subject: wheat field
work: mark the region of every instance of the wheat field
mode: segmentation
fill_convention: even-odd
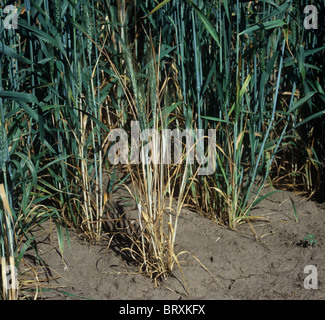
[[[136,204],[138,229],[131,238],[133,244],[129,249],[142,272],[156,281],[166,278],[179,262],[175,247],[180,212],[185,205],[232,229],[258,218],[251,214],[251,209],[278,189],[295,190],[313,199],[324,199],[325,122],[324,63],[324,0],[262,0],[258,1],[232,0],[133,0],[76,1],[72,0],[27,0],[23,1],[0,1],[0,205],[1,299],[18,300],[25,281],[20,280],[19,267],[27,250],[32,249],[37,253],[32,230],[49,220],[56,224],[60,248],[64,251],[62,238],[72,228],[80,230],[90,242],[100,242],[104,224],[110,216],[110,199],[117,185],[127,187]],[[156,155],[163,155],[168,151],[161,132],[176,130],[193,132],[192,147],[187,148],[186,136],[174,138],[165,163],[154,160]],[[142,139],[132,144],[131,135],[136,123]],[[205,160],[214,166],[210,174],[200,174]],[[141,152],[146,152],[150,161],[131,162],[134,156],[141,159]],[[266,183],[271,184],[275,190],[262,196],[261,192]],[[313,5],[318,11],[303,11],[307,5]],[[123,133],[125,139],[114,137],[113,132]],[[195,149],[195,159],[200,161],[189,161]],[[122,141],[126,147],[122,150],[117,147]],[[208,138],[209,129],[215,139]],[[179,149],[174,148],[177,138]]]

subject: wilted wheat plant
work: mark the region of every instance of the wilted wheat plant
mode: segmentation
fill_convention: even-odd
[[[63,236],[71,226],[82,232],[90,241],[97,242],[102,239],[105,223],[111,219],[109,202],[114,183],[123,183],[128,176],[132,183],[126,187],[134,197],[139,228],[131,237],[133,245],[128,248],[141,271],[155,280],[164,279],[179,263],[176,242],[180,213],[185,204],[232,228],[246,221],[260,218],[250,215],[251,208],[266,197],[261,195],[264,183],[273,181],[280,187],[303,188],[311,195],[320,193],[324,179],[324,34],[319,18],[318,29],[306,28],[304,8],[313,4],[322,15],[324,8],[322,1],[267,0],[263,1],[223,0],[204,1],[200,0],[129,1],[123,0],[78,1],[70,0],[15,1],[9,8],[6,1],[0,1],[0,206],[1,299],[24,298],[26,284],[19,280],[26,250],[33,246],[33,229],[48,219],[56,223],[60,248],[63,253]],[[158,137],[149,134],[139,145],[139,151],[151,148],[151,157],[164,154],[166,148],[160,133],[165,129],[193,130],[202,129],[207,136],[210,128],[215,134],[214,173],[199,176],[200,161],[188,162],[187,141],[182,140],[181,162],[155,162],[132,164],[131,154],[127,154],[127,162],[112,164],[109,154],[117,141],[111,141],[109,134],[117,127],[131,133],[131,121],[138,121],[140,132],[159,132]],[[202,156],[207,154],[207,139],[195,135],[195,148]],[[121,181],[114,181],[115,169],[126,174]],[[110,181],[108,186],[103,182],[108,175]]]

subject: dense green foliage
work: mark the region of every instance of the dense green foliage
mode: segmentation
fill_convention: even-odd
[[[116,169],[107,158],[111,144],[107,136],[113,128],[121,128],[130,133],[131,120],[139,120],[141,129],[215,129],[216,135],[215,173],[207,176],[197,176],[198,164],[174,166],[121,166],[120,170],[132,174],[139,191],[134,200],[148,211],[139,212],[139,221],[143,220],[143,237],[138,252],[145,271],[157,277],[170,271],[177,259],[173,251],[179,211],[185,202],[195,206],[213,219],[218,219],[232,228],[249,219],[252,206],[263,199],[259,196],[266,181],[275,181],[279,187],[301,188],[310,194],[320,195],[324,186],[325,133],[324,128],[324,29],[324,2],[300,0],[249,1],[229,0],[204,1],[200,0],[175,0],[163,1],[143,0],[128,1],[124,0],[79,1],[67,0],[27,0],[18,5],[18,29],[5,29],[4,1],[0,1],[0,217],[0,248],[2,275],[2,299],[15,299],[18,292],[5,290],[6,267],[19,266],[26,250],[33,244],[33,227],[50,218],[55,222],[61,240],[66,226],[79,227],[91,240],[99,240],[108,208],[109,196],[113,189]],[[164,238],[163,201],[167,196],[178,198],[176,220],[169,220],[169,235]],[[318,29],[306,29],[304,7],[313,3],[318,10]],[[107,187],[103,182],[105,174],[111,178]],[[205,144],[198,139],[197,147]]]

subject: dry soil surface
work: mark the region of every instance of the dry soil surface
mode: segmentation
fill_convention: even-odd
[[[108,243],[104,241],[101,245],[89,244],[76,233],[70,230],[71,251],[65,241],[63,260],[59,252],[55,227],[53,223],[44,224],[44,229],[36,234],[39,253],[47,265],[47,272],[39,276],[42,286],[51,290],[38,293],[37,298],[63,300],[88,298],[93,299],[127,299],[131,300],[144,299],[178,300],[221,299],[305,299],[325,299],[325,211],[318,204],[288,192],[280,192],[272,195],[252,210],[251,215],[265,217],[270,221],[258,221],[241,225],[234,231],[216,224],[194,212],[182,210],[178,228],[176,252],[187,252],[180,255],[181,267],[186,278],[188,293],[180,270],[176,267],[171,276],[156,288],[152,280],[138,273],[135,267],[126,262],[119,250],[123,245],[112,244],[108,250]],[[317,289],[305,289],[305,278],[310,275],[304,272],[305,267],[312,264],[317,270],[317,277],[309,281],[310,285],[317,285]],[[304,239],[308,234],[313,235],[317,241],[316,246],[307,245]],[[294,200],[297,212],[298,222],[296,221],[290,197]]]

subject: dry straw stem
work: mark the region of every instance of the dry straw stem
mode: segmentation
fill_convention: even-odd
[[[2,225],[4,237],[1,241],[4,241],[5,252],[1,253],[8,256],[1,256],[1,264],[2,286],[2,295],[4,299],[15,300],[17,299],[18,289],[18,281],[16,271],[14,253],[14,249],[16,241],[16,235],[13,230],[14,226],[14,221],[6,192],[4,184],[0,183],[0,197],[4,210],[4,224]]]
[[[39,266],[31,265],[23,260],[22,263],[25,267],[21,272],[19,285],[20,299],[29,299],[38,300],[38,298],[42,298],[42,292],[51,290],[55,291],[61,288],[65,288],[69,287],[69,283],[65,285],[53,284],[48,283],[51,281],[55,281],[58,279],[64,279],[67,283],[71,281],[66,278],[61,274],[52,268],[48,266],[43,265]],[[49,273],[52,275],[49,277]]]

